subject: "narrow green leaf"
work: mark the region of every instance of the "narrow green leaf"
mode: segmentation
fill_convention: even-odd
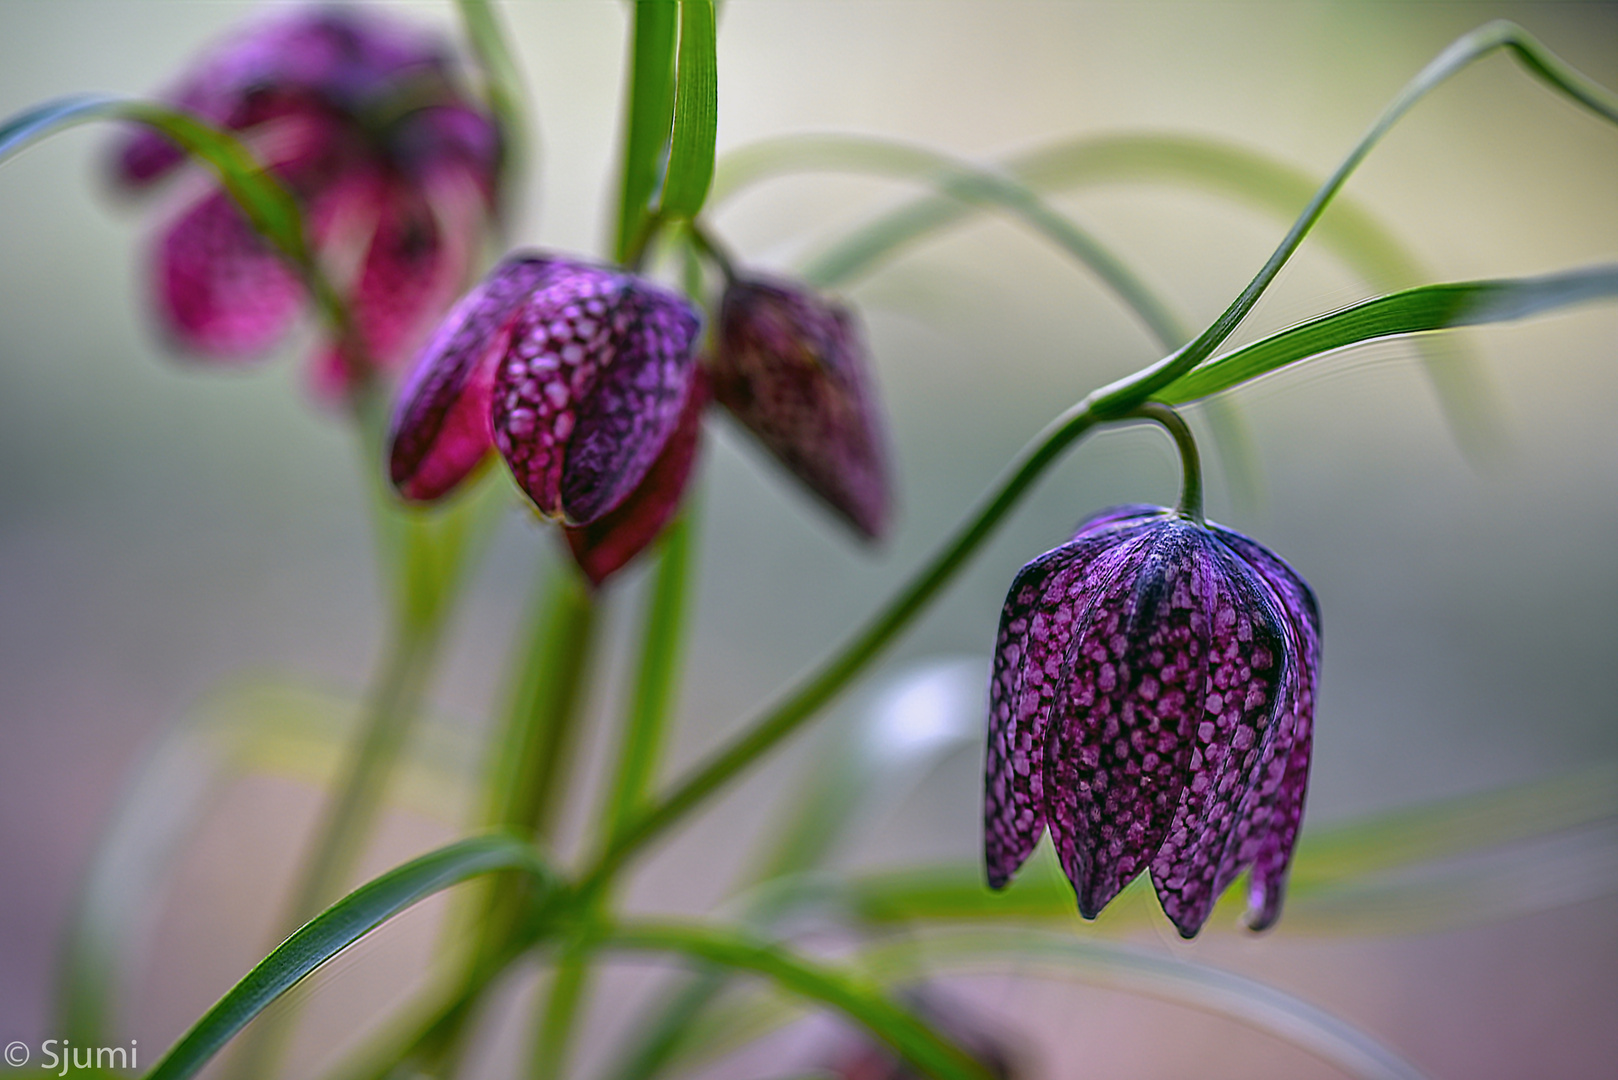
[[[1425,286],[1374,299],[1308,321],[1211,360],[1154,393],[1154,399],[1172,404],[1184,403],[1217,393],[1292,363],[1355,344],[1398,335],[1515,320],[1583,302],[1618,296],[1618,265],[1602,265],[1532,278],[1490,280]]]
[[[303,926],[259,963],[185,1034],[148,1075],[147,1080],[178,1080],[195,1075],[235,1034],[272,1002],[327,961],[384,922],[428,896],[479,875],[506,870],[523,870],[543,881],[551,880],[550,872],[530,846],[510,836],[494,835],[459,841],[412,860],[362,886]]]
[[[886,986],[900,986],[932,977],[981,973],[1013,974],[1017,977],[1070,981],[1149,997],[1235,1021],[1289,1043],[1362,1080],[1414,1080],[1421,1075],[1411,1064],[1355,1026],[1283,990],[1241,975],[1140,948],[1021,928],[995,927],[927,934],[884,941],[866,947],[856,957],[862,971]],[[752,994],[728,1000],[699,1022],[682,1043],[672,1066],[682,1072],[690,1073],[800,1018],[802,1004],[776,995]]]
[[[664,218],[693,218],[700,211],[708,195],[713,175],[717,126],[717,69],[714,0],[680,0],[680,25],[672,137],[667,175],[660,205]]]
[[[1618,97],[1560,60],[1518,25],[1501,19],[1461,37],[1411,80],[1317,191],[1268,260],[1230,305],[1191,343],[1153,367],[1100,390],[1090,398],[1092,408],[1102,416],[1121,415],[1205,362],[1242,322],[1315,225],[1345,183],[1383,136],[1413,107],[1432,90],[1475,61],[1502,47],[1510,50],[1529,71],[1577,103],[1618,124]]]
[[[162,133],[188,153],[210,165],[255,229],[301,268],[309,262],[299,210],[291,193],[260,166],[250,151],[233,136],[189,114],[158,103],[93,95],[60,98],[15,115],[0,125],[0,162],[30,145],[61,130],[95,120],[122,120],[142,123]]]
[[[629,90],[626,114],[617,234],[614,243],[615,257],[622,262],[641,241],[653,194],[658,188],[673,117],[677,0],[638,0],[633,4],[634,26]]]
[[[333,782],[363,706],[358,699],[331,694],[287,680],[263,677],[231,683],[207,695],[168,730],[132,774],[87,869],[65,933],[55,1030],[78,1046],[112,1043],[117,1026],[116,1001],[127,974],[140,963],[138,952],[160,911],[167,884],[192,832],[204,819],[218,796],[238,776],[252,772],[287,777],[323,789]],[[464,819],[465,801],[478,757],[464,724],[435,720],[417,735],[387,794],[392,802],[452,825]]]
[[[942,1080],[990,1080],[987,1068],[937,1033],[917,1016],[893,1003],[887,996],[846,972],[796,955],[786,948],[739,933],[692,924],[635,922],[606,927],[597,932],[599,945],[614,950],[671,952],[766,977],[790,992],[831,1007],[847,1015],[925,1074]]]

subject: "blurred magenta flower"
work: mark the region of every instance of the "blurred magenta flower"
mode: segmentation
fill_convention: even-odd
[[[1083,915],[1092,919],[1141,869],[1148,869],[1164,911],[1187,939],[1197,934],[1219,896],[1243,869],[1252,868],[1248,926],[1267,929],[1278,917],[1307,785],[1319,650],[1319,615],[1311,589],[1283,561],[1253,541],[1216,525],[1203,526],[1159,507],[1129,506],[1106,511],[1082,524],[1072,540],[1026,565],[1016,577],[1002,612],[991,684],[985,796],[985,860],[990,886],[1003,888],[1048,828]]]
[[[740,420],[786,468],[867,539],[884,535],[891,517],[890,471],[883,420],[857,326],[847,308],[814,295],[800,284],[746,276],[730,283],[723,298],[712,368],[715,398]]]
[[[507,258],[457,304],[419,358],[402,391],[390,431],[390,476],[402,496],[413,501],[433,501],[453,489],[496,449],[539,513],[580,529],[571,540],[586,570],[598,583],[650,541],[676,509],[694,454],[707,387],[695,354],[702,316],[687,300],[645,279],[618,269],[548,255],[524,254]]]
[[[463,285],[495,202],[502,141],[493,120],[458,88],[447,42],[368,8],[295,8],[243,29],[205,54],[165,97],[178,106],[239,134],[299,199],[313,248],[350,308],[358,352],[324,345],[315,373],[318,387],[345,392],[373,369],[395,369],[415,349]],[[260,354],[280,340],[304,305],[307,293],[295,274],[253,230],[225,193],[216,189],[188,207],[164,228],[153,255],[156,309],[179,346],[203,357],[231,360]],[[126,186],[144,186],[175,169],[185,154],[159,134],[145,129],[122,143],[115,170]]]

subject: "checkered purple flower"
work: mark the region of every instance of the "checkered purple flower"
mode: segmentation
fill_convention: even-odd
[[[435,501],[457,486],[496,450],[539,513],[588,532],[572,539],[582,565],[598,583],[650,541],[676,509],[695,451],[706,385],[695,356],[702,316],[687,300],[651,282],[622,270],[549,255],[521,253],[504,261],[458,303],[423,352],[403,388],[390,432],[390,474],[399,493],[413,501]]]
[[[1307,786],[1320,641],[1318,612],[1311,589],[1282,560],[1248,538],[1211,523],[1205,527],[1159,507],[1129,506],[1106,511],[1081,525],[1073,539],[1022,568],[1011,587],[1001,617],[990,693],[985,800],[985,860],[990,886],[1004,887],[1048,828],[1082,915],[1091,919],[1142,870],[1148,870],[1164,910],[1184,938],[1196,935],[1221,894],[1244,869],[1251,869],[1248,926],[1265,930],[1278,918]]]
[[[502,140],[493,120],[458,88],[448,46],[436,34],[397,22],[371,8],[294,8],[247,26],[206,53],[166,96],[174,104],[239,134],[300,201],[313,246],[349,306],[361,352],[349,356],[328,342],[317,357],[316,385],[335,396],[370,372],[352,369],[360,358],[373,369],[394,370],[412,353],[463,286],[495,201]],[[225,192],[216,188],[184,208],[163,228],[152,253],[154,306],[177,346],[214,360],[241,360],[263,353],[280,340],[308,301],[300,280],[249,224]],[[128,187],[146,187],[183,163],[184,152],[154,131],[142,130],[121,143],[114,165],[118,180]]]
[[[882,416],[855,320],[846,308],[815,295],[799,284],[748,276],[731,282],[723,296],[713,366],[714,397],[742,422],[785,467],[862,535],[873,540],[884,534],[891,518],[890,472]]]

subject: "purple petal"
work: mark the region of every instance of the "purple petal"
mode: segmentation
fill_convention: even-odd
[[[588,525],[565,528],[566,539],[579,566],[597,587],[634,558],[658,536],[675,513],[693,467],[699,443],[702,414],[710,396],[706,377],[700,364],[692,364],[689,369],[688,390],[677,427],[639,485],[617,507]]]
[[[801,481],[868,539],[885,533],[891,513],[888,455],[881,414],[858,329],[846,308],[817,297],[795,283],[755,279],[731,284],[722,303],[718,346],[713,361],[715,396]]]
[[[496,365],[490,420],[496,444],[520,486],[542,514],[555,518],[562,515],[561,482],[567,447],[575,431],[581,401],[592,392],[602,369],[615,359],[617,335],[627,333],[632,312],[618,307],[630,281],[626,275],[601,267],[570,263],[549,277],[520,307],[503,359]]]
[[[589,523],[614,508],[641,481],[678,423],[687,392],[699,317],[690,305],[673,294],[627,274],[602,267],[572,264],[551,277],[522,307],[504,360],[497,367],[492,413],[495,440],[519,484],[541,513],[578,525]]]
[[[1214,525],[1211,530],[1261,577],[1284,613],[1292,662],[1288,669],[1276,734],[1242,815],[1245,831],[1237,858],[1238,869],[1252,866],[1251,894],[1246,923],[1252,930],[1267,930],[1279,916],[1287,874],[1302,815],[1311,757],[1313,713],[1320,653],[1319,609],[1311,589],[1285,562],[1252,540]]]
[[[1149,504],[1125,504],[1102,510],[1083,520],[1075,529],[1074,538],[1089,535],[1099,536],[1106,530],[1116,531],[1118,527],[1140,523],[1141,519],[1160,517],[1166,518],[1171,516],[1173,512],[1163,507]]]
[[[990,686],[985,771],[984,835],[986,873],[990,886],[1002,889],[1034,849],[1046,825],[1044,782],[1046,730],[1061,678],[1061,665],[1086,603],[1086,591],[1095,585],[1092,564],[1114,541],[1081,536],[1025,565],[1015,578],[1002,609]]]
[[[186,211],[163,236],[157,255],[157,307],[182,348],[214,358],[245,358],[265,351],[281,337],[298,313],[305,295],[302,285],[280,257],[254,231],[227,195],[217,191]]]
[[[1151,859],[1171,823],[1185,783],[1206,681],[1211,585],[1205,561],[1195,557],[1196,527],[1170,517],[1138,525],[1122,538],[1113,532],[1111,551],[1094,565],[1093,600],[1067,658],[1071,673],[1059,693],[1054,735],[1047,748],[1047,806],[1053,838],[1083,915],[1092,919]]]
[[[1150,865],[1161,906],[1184,938],[1194,936],[1208,917],[1221,891],[1237,873],[1244,809],[1260,777],[1263,760],[1276,738],[1277,716],[1283,705],[1283,685],[1290,659],[1284,617],[1256,576],[1206,531],[1195,532],[1198,561],[1209,583],[1210,625],[1203,709],[1197,714],[1189,776],[1173,822]]]
[[[694,307],[674,294],[637,280],[625,291],[614,314],[613,353],[591,392],[579,402],[576,430],[569,445],[561,479],[561,498],[564,515],[572,524],[588,524],[619,505],[640,482],[680,422],[695,361],[694,350],[701,321]]]
[[[419,357],[402,390],[390,430],[390,475],[399,492],[409,500],[434,500],[453,488],[478,465],[494,445],[489,416],[496,366],[507,345],[519,309],[530,294],[558,264],[549,257],[526,255],[506,259],[456,305]]]

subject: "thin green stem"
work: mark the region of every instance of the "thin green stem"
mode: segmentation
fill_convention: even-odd
[[[678,696],[693,551],[694,504],[690,503],[660,538],[657,569],[648,598],[639,671],[631,706],[626,719],[615,778],[604,811],[605,834],[609,839],[621,834],[642,810],[655,776],[670,717]]]
[[[621,863],[758,758],[801,727],[820,708],[840,692],[890,642],[907,627],[983,543],[1049,464],[1098,421],[1086,403],[1065,412],[1031,443],[1003,481],[956,534],[860,632],[751,727],[642,814],[598,855],[582,877],[581,891],[590,892],[606,882]]]
[[[784,989],[837,1010],[895,1051],[924,1075],[955,1080],[987,1080],[991,1075],[985,1066],[909,1010],[903,1008],[849,973],[801,956],[781,946],[739,932],[696,924],[636,921],[592,928],[591,935],[602,948],[633,951],[669,952],[766,977]]]
[[[733,283],[737,278],[736,262],[725,245],[720,242],[697,220],[693,219],[687,223],[688,231],[695,247],[699,251],[719,269],[727,285]]]
[[[1139,407],[1129,416],[1152,421],[1165,429],[1174,440],[1182,463],[1182,493],[1177,510],[1178,514],[1200,526],[1205,524],[1200,457],[1194,437],[1184,419],[1174,410],[1153,401]]]
[[[532,1080],[561,1080],[567,1073],[578,1013],[585,999],[590,973],[590,960],[594,951],[593,944],[582,938],[575,938],[563,947],[552,972],[548,993],[542,996],[539,1024],[528,1074]]]
[[[633,697],[626,715],[617,766],[601,817],[604,840],[618,836],[642,809],[653,779],[678,691],[693,551],[694,505],[690,504],[660,537],[658,566],[647,601],[641,660]],[[578,938],[565,946],[557,962],[537,1036],[532,1064],[533,1080],[560,1080],[567,1066],[575,1015],[585,1002],[593,950],[588,942]],[[606,911],[608,890],[603,886],[590,899],[594,912]]]
[[[570,562],[543,578],[524,637],[511,662],[511,690],[498,738],[490,750],[486,826],[534,837],[543,846],[549,846],[565,799],[596,633],[597,609],[593,592]],[[495,966],[522,924],[528,899],[526,883],[518,876],[495,878],[476,927],[468,980],[475,983],[490,967]]]
[[[597,609],[593,592],[570,561],[549,574],[537,595],[528,630],[510,663],[511,689],[499,739],[490,758],[488,825],[513,829],[546,843],[553,839],[557,816],[563,806],[596,633]]]

